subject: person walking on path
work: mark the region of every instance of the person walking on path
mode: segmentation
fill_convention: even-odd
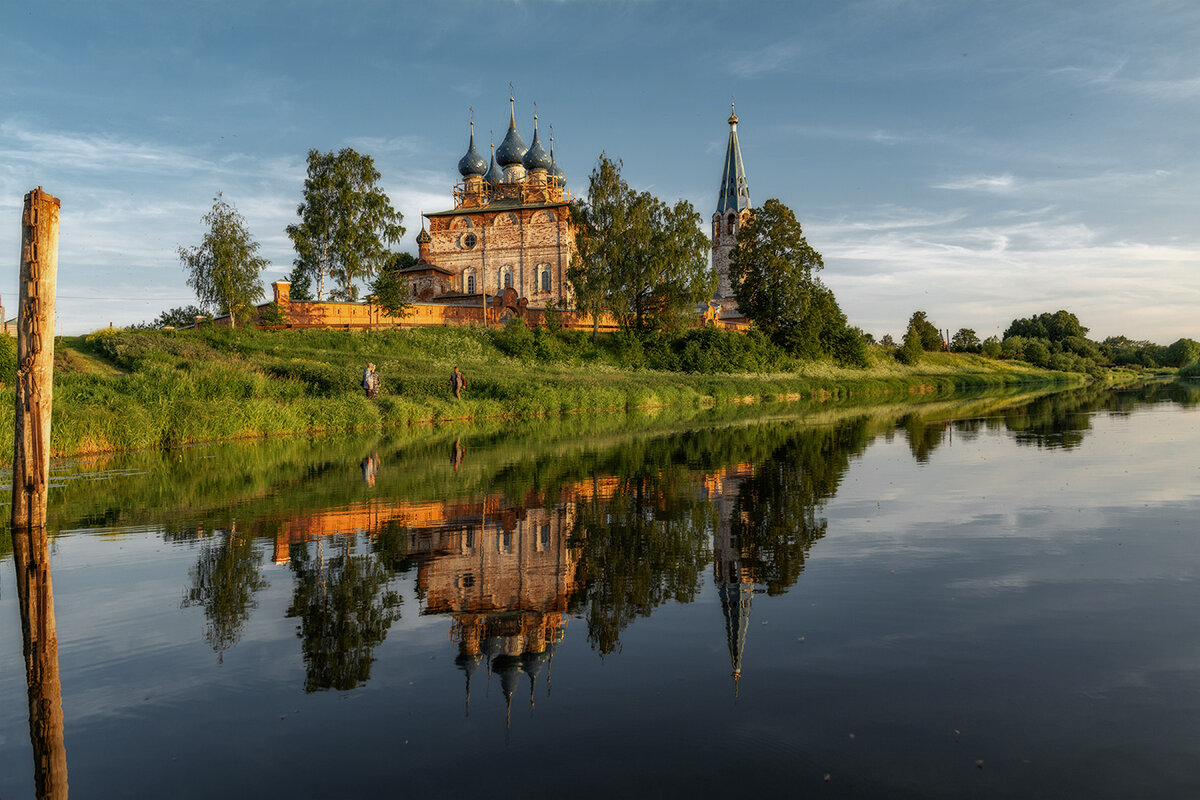
[[[373,399],[378,397],[379,385],[380,380],[373,363],[369,363],[364,371],[362,381],[362,386],[368,398]]]
[[[466,385],[466,379],[464,374],[460,372],[459,367],[456,365],[453,369],[450,379],[450,387],[456,399],[461,399],[461,394]]]

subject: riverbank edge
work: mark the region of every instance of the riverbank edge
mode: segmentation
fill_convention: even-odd
[[[918,396],[952,397],[955,393],[996,388],[1065,388],[1092,382],[1089,376],[1040,370],[1026,365],[951,354],[932,354],[926,358],[930,369],[912,368],[909,374],[897,374],[891,363],[853,371],[819,363],[813,368],[828,374],[783,373],[766,375],[665,373],[648,370],[606,371],[600,378],[586,370],[549,369],[527,377],[517,396],[473,396],[471,387],[462,400],[387,391],[373,401],[360,394],[326,397],[304,394],[286,399],[266,397],[202,398],[180,395],[140,399],[133,393],[101,403],[56,403],[51,456],[62,458],[278,437],[381,432],[403,426],[424,426],[601,413],[645,411],[657,408],[708,408],[729,405],[812,404],[813,409],[850,399],[881,405]],[[439,365],[429,364],[430,373],[439,371]]]

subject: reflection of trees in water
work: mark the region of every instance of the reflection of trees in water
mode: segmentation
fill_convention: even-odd
[[[185,590],[182,607],[199,605],[203,607],[207,623],[204,639],[220,656],[240,639],[242,630],[252,611],[258,605],[253,595],[270,585],[259,570],[263,555],[250,536],[226,531],[218,534],[216,540],[204,541],[196,565],[190,569],[191,585]]]
[[[681,465],[650,471],[635,458],[609,497],[598,496],[579,505],[572,540],[579,551],[579,577],[582,588],[575,607],[586,607],[590,641],[602,654],[618,650],[620,633],[638,616],[649,616],[657,606],[671,599],[685,604],[695,599],[702,571],[711,560],[710,539],[724,525],[730,526],[730,542],[739,555],[737,568],[772,594],[783,594],[798,578],[811,545],[825,534],[827,522],[816,515],[822,503],[834,495],[852,457],[863,451],[869,439],[869,424],[864,418],[833,426],[805,427],[786,425],[705,434],[705,441],[718,451],[750,432],[754,449],[765,448],[765,454],[756,458],[752,476],[742,480],[735,495],[708,499],[697,490],[701,475]],[[691,464],[706,461],[691,440],[665,444],[657,451],[680,454]]]
[[[1027,404],[1005,410],[1002,414],[1006,428],[1018,444],[1057,449],[1072,449],[1080,445],[1091,426],[1090,413],[1101,409],[1116,399],[1116,394],[1101,387],[1084,387],[1041,397]],[[1115,407],[1110,406],[1108,410],[1117,411]]]
[[[343,539],[339,555],[326,556],[323,541],[318,541],[315,548],[300,543],[292,547],[290,564],[296,579],[293,601],[285,615],[301,619],[298,634],[302,641],[302,652],[306,667],[305,692],[314,692],[329,689],[350,690],[369,680],[374,648],[383,642],[391,625],[400,615],[401,596],[389,588],[391,573],[373,554],[351,554],[348,540]]]
[[[914,458],[921,463],[928,461],[930,454],[954,435],[962,434],[964,439],[970,439],[982,428],[1007,430],[1017,444],[1052,449],[1072,449],[1079,446],[1091,429],[1091,416],[1098,412],[1105,412],[1111,415],[1127,415],[1148,404],[1172,402],[1186,407],[1200,403],[1200,386],[1192,387],[1178,382],[1142,384],[1128,389],[1114,389],[1106,385],[1093,385],[1060,391],[997,411],[994,416],[983,420],[927,421],[914,414],[904,417],[897,425],[905,434]]]
[[[410,529],[402,521],[388,520],[375,531],[371,543],[372,551],[382,566],[393,576],[408,572],[415,566],[416,561],[410,551]]]
[[[942,442],[945,435],[947,422],[940,420],[932,422],[923,419],[914,414],[909,414],[902,418],[897,424],[904,432],[914,459],[919,463],[927,463],[930,455]]]
[[[624,475],[610,497],[595,497],[578,505],[572,542],[579,550],[577,579],[582,588],[574,602],[587,607],[588,639],[602,655],[618,650],[620,632],[638,616],[647,616],[659,605],[667,601],[692,602],[699,588],[701,571],[709,563],[709,539],[715,523],[715,506],[696,497],[694,477],[685,469],[679,468],[655,474]]]
[[[866,421],[861,419],[834,426],[802,429],[778,447],[768,458],[755,468],[753,476],[743,482],[737,494],[730,520],[732,544],[741,550],[740,565],[753,583],[765,585],[769,595],[783,594],[796,581],[803,570],[808,551],[827,531],[827,521],[816,516],[825,501],[834,496],[852,457],[862,452],[868,443],[869,433]]]

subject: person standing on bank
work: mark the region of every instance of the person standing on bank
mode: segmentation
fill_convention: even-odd
[[[379,385],[380,380],[373,363],[369,363],[364,371],[362,381],[362,385],[367,397],[373,399],[378,397]]]
[[[461,399],[461,394],[466,385],[466,379],[464,374],[460,372],[459,367],[456,365],[453,369],[450,379],[450,387],[456,399]]]

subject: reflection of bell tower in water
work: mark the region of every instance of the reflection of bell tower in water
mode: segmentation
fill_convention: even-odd
[[[741,563],[741,548],[731,524],[732,500],[719,497],[714,499],[719,511],[719,521],[713,537],[713,575],[722,608],[736,694],[741,675],[742,658],[749,621],[754,588],[749,572]]]

